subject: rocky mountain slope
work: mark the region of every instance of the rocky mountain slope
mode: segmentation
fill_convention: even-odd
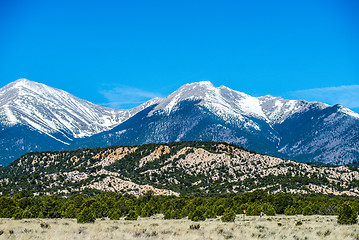
[[[122,110],[116,110],[100,106],[78,98],[64,91],[25,79],[20,79],[11,83],[0,89],[0,126],[1,130],[0,139],[0,148],[2,149],[0,153],[1,163],[7,163],[27,152],[31,151],[52,150],[58,150],[69,147],[76,139],[90,136],[97,133],[112,129],[113,127],[126,120],[155,101],[151,101],[132,109]]]
[[[264,153],[284,158],[296,159],[301,161],[337,164],[344,164],[359,161],[359,114],[339,105],[331,106],[322,103],[299,100],[288,100],[278,97],[267,96],[256,98],[223,86],[216,88],[209,82],[200,82],[185,85],[165,98],[159,100],[157,105],[150,106],[111,130],[93,136],[81,143],[79,147],[90,147],[126,144],[141,144],[153,142],[163,142],[201,140],[206,140],[233,143]]]
[[[207,140],[221,142],[234,143],[249,149],[283,158],[287,158],[307,162],[318,162],[334,164],[345,164],[359,161],[359,114],[339,105],[330,106],[322,103],[299,100],[286,100],[282,98],[269,96],[255,97],[228,88],[224,86],[215,87],[209,82],[202,82],[187,84],[163,99],[157,98],[149,101],[133,109],[117,110],[103,107],[78,98],[66,92],[24,79],[20,79],[0,89],[0,149],[0,164],[8,164],[25,152],[36,151],[101,147],[117,145],[137,145],[146,143]]]
[[[249,151],[231,144],[208,142],[180,142],[164,144],[151,144],[136,146],[126,146],[64,151],[29,153],[24,155],[8,166],[0,168],[0,186],[3,193],[9,194],[25,189],[37,193],[57,193],[65,195],[76,191],[90,192],[107,190],[138,195],[148,190],[152,190],[157,193],[178,195],[179,194],[243,192],[251,191],[255,189],[265,189],[270,192],[314,193],[359,195],[359,173],[357,169],[342,166],[338,167],[328,166],[314,166],[303,163],[277,158]]]

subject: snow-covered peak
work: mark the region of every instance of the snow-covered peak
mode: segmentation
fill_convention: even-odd
[[[258,97],[260,104],[263,111],[267,117],[269,122],[273,124],[280,123],[289,117],[298,112],[304,111],[310,106],[314,106],[318,108],[323,109],[329,106],[329,105],[323,103],[315,102],[310,102],[303,100],[288,100],[281,97],[276,97],[269,95],[264,95],[266,96]]]
[[[32,91],[36,91],[45,92],[51,91],[51,89],[55,89],[44,84],[39,83],[23,78],[22,78],[12,82],[0,89],[0,93],[1,92],[12,90],[18,90],[27,89]]]
[[[198,100],[200,105],[204,106],[213,113],[225,120],[244,121],[244,116],[249,117],[253,117],[263,119],[267,118],[261,109],[258,98],[256,98],[241,92],[235,91],[226,87],[222,86],[216,88],[211,82],[205,81],[203,82],[198,82],[184,85],[174,92],[165,98],[161,100],[154,110],[149,114],[152,115],[156,110],[165,114],[169,114],[177,109],[179,103],[185,100]]]
[[[73,138],[80,138],[88,136],[104,131],[108,130],[121,123],[140,111],[159,100],[151,100],[136,108],[123,110],[117,110],[97,105],[87,101],[78,98],[62,90],[50,87],[46,85],[25,79],[20,79],[7,85],[0,89],[0,124],[8,126],[12,126],[17,124],[29,126],[34,129],[46,134],[65,144],[69,144]]]
[[[357,119],[359,119],[359,114],[339,104],[337,104],[338,108],[338,110],[337,111],[345,114],[349,116],[353,117]]]
[[[266,95],[258,98],[260,102],[260,106],[270,122],[277,123],[283,122],[287,117],[298,111],[302,108],[308,104],[309,103],[305,101],[291,100],[286,100],[280,97],[274,97],[270,95]]]

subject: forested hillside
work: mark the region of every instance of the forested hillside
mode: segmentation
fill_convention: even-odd
[[[38,152],[25,154],[8,166],[0,168],[0,178],[1,194],[12,195],[24,189],[36,194],[53,193],[64,195],[69,195],[79,192],[92,194],[104,191],[112,191],[123,194],[128,193],[138,196],[150,190],[157,194],[173,195],[204,194],[218,194],[247,192],[262,188],[271,193],[283,192],[294,193],[314,193],[359,195],[359,172],[355,167],[315,166],[256,153],[231,144],[208,142],[178,142],[165,144],[149,144],[137,146],[125,146],[76,150],[72,151]]]

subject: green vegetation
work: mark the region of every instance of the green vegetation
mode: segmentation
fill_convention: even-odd
[[[77,217],[77,222],[80,223],[91,223],[95,222],[96,219],[95,214],[91,209],[85,206],[78,216]]]
[[[260,216],[261,212],[268,216],[279,214],[295,215],[300,214],[308,215],[312,214],[329,215],[338,214],[338,223],[345,224],[353,224],[357,222],[357,213],[359,209],[359,199],[355,197],[314,194],[300,195],[279,193],[280,194],[269,194],[261,189],[253,192],[229,195],[179,196],[181,197],[158,195],[154,195],[153,192],[148,192],[140,197],[112,192],[103,192],[95,196],[82,194],[75,194],[66,198],[56,195],[33,196],[24,190],[12,197],[6,196],[0,196],[0,217],[17,219],[28,218],[75,218],[80,223],[94,222],[98,218],[108,218],[115,220],[123,218],[127,220],[137,220],[138,216],[147,217],[157,214],[164,214],[164,219],[178,219],[186,217],[193,221],[199,221],[220,216],[222,221],[229,222],[234,221],[237,214],[243,214],[244,209],[248,215]]]
[[[131,210],[132,211],[128,211],[130,212],[126,215],[125,220],[137,220],[138,216],[135,211]]]
[[[359,210],[359,201],[357,197],[319,194],[310,189],[312,185],[328,187],[336,191],[356,191],[359,186],[359,179],[344,180],[340,176],[358,171],[357,167],[345,168],[347,167],[320,166],[316,167],[290,161],[286,161],[246,152],[240,147],[231,144],[207,142],[180,142],[174,143],[85,149],[69,151],[27,153],[8,166],[0,168],[0,218],[69,218],[76,219],[81,223],[93,222],[98,218],[102,218],[136,220],[140,217],[148,217],[162,213],[165,219],[180,219],[186,217],[193,221],[202,221],[208,218],[221,217],[222,221],[235,221],[235,215],[245,213],[249,216],[273,216],[277,214],[293,215],[302,214],[338,215],[338,223],[352,224],[357,222],[357,214]],[[109,180],[117,178],[121,180],[127,180],[139,185],[150,185],[155,188],[169,190],[179,193],[179,197],[159,195],[149,192],[139,197],[125,193],[133,189],[127,189],[128,185],[118,191]],[[118,192],[94,190],[86,187],[94,183],[100,183],[107,188]],[[292,190],[299,190],[308,194],[288,194]],[[100,161],[106,158],[115,159],[119,158],[104,164]],[[198,154],[192,158],[187,158],[188,154]],[[100,181],[106,178],[106,184]],[[266,171],[274,174],[265,175]],[[339,176],[332,179],[328,176]],[[256,190],[264,187],[267,190]],[[200,162],[196,159],[206,159]],[[264,169],[261,174],[257,173]]]
[[[3,195],[12,195],[26,188],[30,193],[43,194],[52,194],[71,195],[82,192],[88,195],[98,195],[102,191],[86,188],[92,184],[98,182],[109,176],[116,176],[120,179],[125,179],[140,185],[150,185],[156,188],[172,190],[182,195],[202,195],[204,192],[213,195],[229,192],[242,193],[264,188],[271,192],[288,192],[292,190],[298,190],[309,193],[321,190],[314,190],[308,186],[313,185],[326,187],[338,192],[348,191],[353,192],[359,189],[359,179],[346,180],[339,177],[331,180],[331,176],[340,176],[344,173],[358,172],[358,167],[351,167],[346,169],[322,165],[308,165],[285,160],[274,166],[267,164],[259,158],[267,159],[264,154],[260,154],[251,160],[247,159],[249,155],[253,156],[255,152],[250,150],[245,158],[238,152],[247,150],[242,147],[231,144],[206,141],[188,141],[184,142],[164,143],[154,143],[137,146],[113,146],[104,148],[82,149],[70,151],[50,151],[27,153],[6,167],[0,167],[0,187]],[[178,162],[183,161],[188,154],[193,154],[199,148],[217,157],[204,165],[200,162],[190,165],[183,164],[179,165]],[[99,164],[102,160],[123,149],[122,157],[118,160],[105,165]],[[143,164],[140,160],[155,152],[160,153],[157,157]],[[220,160],[226,157],[234,160],[230,162]],[[139,216],[144,216],[149,213],[136,212]],[[257,209],[251,209],[253,215],[258,213]],[[110,182],[105,185],[110,188],[114,185]],[[127,190],[118,190],[123,195]],[[257,172],[264,169],[267,174]]]
[[[234,222],[235,220],[236,215],[232,208],[230,208],[226,209],[226,210],[221,218],[221,221],[226,222]]]
[[[348,201],[346,201],[339,207],[338,212],[338,217],[337,222],[340,224],[353,224],[357,223],[358,213],[352,206],[352,203]]]

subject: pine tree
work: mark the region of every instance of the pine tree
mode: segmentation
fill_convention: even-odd
[[[309,215],[313,215],[313,212],[311,207],[309,206],[305,206],[307,207],[304,207],[302,214],[305,216]]]
[[[193,221],[204,221],[206,218],[204,213],[201,209],[197,208],[194,212],[191,212],[188,216],[189,219]]]
[[[236,215],[232,208],[227,208],[225,212],[224,211],[222,218],[221,216],[221,221],[224,222],[234,222],[235,220]]]
[[[66,209],[63,214],[64,218],[76,218],[77,213],[76,215],[76,213],[77,211],[74,204],[70,204]]]
[[[137,220],[138,216],[135,211],[132,210],[130,211],[129,212],[125,218],[125,220]]]
[[[272,204],[268,203],[264,205],[263,208],[264,213],[268,216],[275,216],[276,214],[275,210]]]
[[[22,213],[22,218],[28,219],[29,218],[33,218],[33,216],[31,212],[27,209],[25,209]]]
[[[80,223],[91,223],[95,222],[96,218],[95,215],[92,210],[91,211],[88,207],[84,207],[84,208],[77,217],[77,222]]]
[[[296,214],[296,210],[293,206],[289,206],[284,210],[284,214],[287,215],[296,215],[297,213]]]
[[[121,217],[121,212],[119,210],[115,210],[110,214],[109,218],[112,220],[119,220]]]
[[[205,213],[205,217],[208,218],[216,218],[217,217],[215,213],[212,209],[208,209]]]
[[[348,202],[344,202],[339,208],[338,211],[338,215],[337,222],[340,224],[353,224],[357,223],[358,214],[351,205],[351,203],[347,201]]]

